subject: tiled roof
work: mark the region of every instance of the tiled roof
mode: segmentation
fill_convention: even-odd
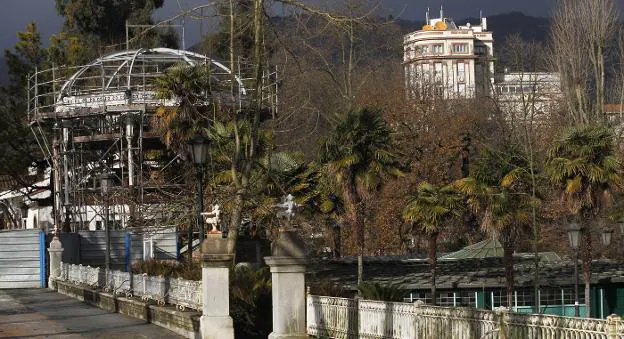
[[[450,253],[442,257],[444,259],[461,259],[480,258],[499,257],[503,257],[503,247],[497,239],[492,237],[480,242],[466,247],[456,252]]]
[[[504,269],[501,258],[478,258],[480,259],[438,260],[437,277],[437,288],[442,289],[498,287],[504,288],[505,284]],[[430,289],[431,273],[431,267],[427,260],[417,259],[376,260],[371,258],[366,258],[364,266],[364,281],[377,282],[384,284],[394,283],[403,285],[407,290]],[[308,270],[309,279],[313,281],[330,280],[352,288],[356,285],[357,277],[357,263],[352,260],[323,260],[312,262]],[[574,267],[572,261],[553,261],[541,260],[539,277],[541,286],[569,286],[574,284]],[[607,260],[599,260],[592,263],[592,283],[624,282],[624,263]],[[528,287],[533,285],[534,271],[534,264],[531,258],[515,257],[514,272],[516,287]]]

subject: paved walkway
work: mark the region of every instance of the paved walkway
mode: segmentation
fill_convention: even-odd
[[[147,324],[141,320],[135,319],[116,313],[112,313],[87,305],[76,300],[46,289],[16,289],[14,290],[0,290],[0,338],[114,338],[118,339],[135,338],[183,338],[157,325]]]

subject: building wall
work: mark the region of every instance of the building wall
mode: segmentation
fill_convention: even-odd
[[[491,32],[485,31],[485,25],[473,27],[469,25],[457,27],[454,23],[449,21],[438,29],[424,29],[407,34],[404,38],[404,69],[408,91],[412,91],[429,93],[443,98],[478,97],[490,95],[494,84],[493,38]],[[433,26],[440,23],[440,18],[427,21]]]

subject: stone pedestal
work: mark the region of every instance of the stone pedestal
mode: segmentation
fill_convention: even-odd
[[[200,319],[200,328],[202,339],[234,339],[233,321],[229,314],[229,271],[233,258],[233,254],[228,254],[227,247],[227,240],[222,238],[221,233],[216,234],[209,234],[202,244],[202,252],[201,256],[202,264],[202,315]]]
[[[62,244],[58,236],[55,235],[51,242],[48,250],[50,259],[50,273],[48,283],[48,288],[56,291],[56,279],[60,278],[61,272],[61,266],[63,249]]]
[[[304,244],[294,231],[283,231],[272,245],[272,257],[265,257],[265,261],[270,267],[272,275],[273,332],[269,335],[269,339],[299,339],[308,338],[306,326],[306,304],[305,281],[305,268],[306,262]]]

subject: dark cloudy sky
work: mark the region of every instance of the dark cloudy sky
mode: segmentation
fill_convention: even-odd
[[[409,19],[423,19],[425,8],[430,7],[435,12],[439,11],[440,3],[444,3],[446,15],[457,19],[468,17],[478,17],[480,8],[486,16],[512,11],[520,11],[533,16],[549,16],[553,0],[401,0],[384,0],[385,7],[404,18]],[[29,21],[35,21],[42,33],[42,37],[46,42],[50,34],[60,31],[62,19],[55,13],[54,0],[0,0],[2,7],[0,14],[0,51],[10,47],[17,41],[16,33],[22,30]],[[174,0],[165,0],[165,7],[157,12],[156,16],[162,19],[172,17],[178,10],[178,3]],[[199,40],[199,23],[187,21],[186,45],[188,46]],[[184,8],[191,8],[199,4],[207,3],[207,0],[178,0]],[[624,10],[624,0],[616,0],[620,8]],[[206,31],[211,23],[205,22],[203,26]],[[323,2],[333,2],[327,0]]]

